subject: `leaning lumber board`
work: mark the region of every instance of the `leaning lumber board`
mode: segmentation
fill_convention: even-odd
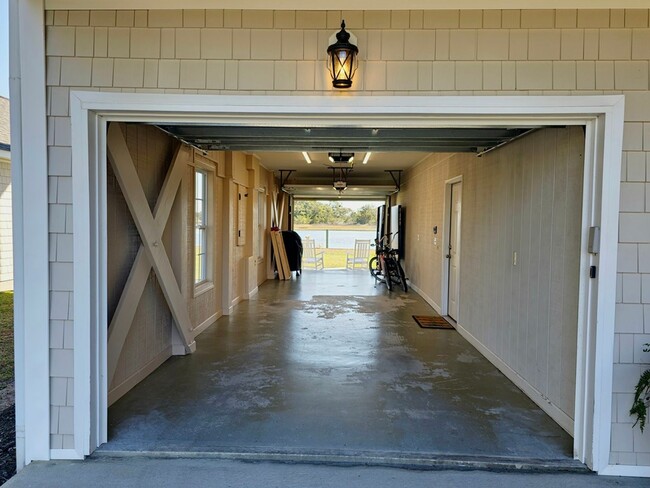
[[[276,269],[278,273],[278,278],[281,280],[285,280],[284,270],[282,265],[277,241],[278,233],[277,231],[270,231],[272,247],[273,248],[274,258]]]
[[[282,235],[282,231],[278,231],[277,234],[278,245],[280,258],[285,276],[285,279],[291,279],[291,275],[292,276],[284,242]]]

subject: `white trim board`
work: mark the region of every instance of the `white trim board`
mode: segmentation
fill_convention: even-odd
[[[408,284],[410,288],[414,291],[430,305],[437,313],[442,315],[441,311],[441,307],[430,297],[426,294],[418,287],[414,284],[409,281]]]
[[[257,295],[259,290],[259,286],[255,286],[251,291],[244,294],[245,298],[247,300]]]
[[[493,0],[489,5],[489,9],[606,9],[615,8],[619,9],[648,8],[646,0],[619,0],[618,4],[611,0]],[[349,0],[330,0],[326,3],[314,2],[306,3],[302,0],[221,0],[218,4],[219,9],[294,10],[350,10],[351,6]],[[214,9],[216,3],[212,0],[187,0],[181,3],[176,0],[93,0],[92,9],[97,10],[105,9],[112,10],[129,9]],[[446,0],[402,0],[399,5],[400,10],[445,10],[486,9],[485,0],[457,0],[453,3]],[[60,9],[67,10],[82,9],[89,10],[88,0],[45,0],[45,9],[52,10]],[[397,6],[393,0],[355,0],[354,10],[395,10]]]
[[[195,339],[199,335],[206,329],[215,322],[223,315],[222,310],[219,310],[209,317],[191,331]]]
[[[457,322],[455,327],[459,334],[464,338],[484,356],[489,361],[543,410],[568,433],[573,436],[574,432],[574,421],[569,416],[547,400],[544,396],[522,377],[513,370],[495,354],[485,346],[460,324]],[[441,314],[441,307],[436,304],[434,300],[424,293],[416,285],[410,284],[411,289],[420,295],[437,313]]]
[[[108,392],[108,405],[110,406],[122,397],[136,385],[152,373],[168,359],[172,356],[172,347],[171,345],[154,357],[139,369],[127,378],[119,385]]]
[[[16,456],[18,470],[33,460],[50,460],[50,400],[49,283],[48,232],[49,228],[48,181],[45,74],[45,35],[42,0],[11,0],[9,4],[10,56],[10,74],[12,153],[12,206],[14,277],[14,323],[16,434]]]
[[[613,356],[615,288],[620,170],[622,147],[624,96],[552,96],[486,97],[384,96],[343,97],[329,96],[243,96],[107,93],[82,91],[71,93],[73,129],[73,169],[94,173],[105,159],[98,158],[105,145],[105,121],[173,123],[177,122],[247,126],[338,126],[343,117],[349,126],[394,127],[504,127],[562,125],[581,125],[586,127],[587,139],[585,162],[585,223],[601,226],[601,254],[594,256],[587,253],[584,237],[581,258],[581,273],[578,358],[575,423],[575,457],[597,471],[607,468],[610,448]],[[79,283],[75,272],[75,285],[91,290],[79,301],[75,295],[75,320],[91,326],[75,328],[75,367],[87,373],[75,375],[75,394],[81,397],[78,404],[75,396],[75,421],[82,418],[84,425],[75,426],[75,432],[98,432],[97,440],[84,451],[88,454],[106,440],[106,404],[101,390],[105,358],[100,358],[96,371],[88,378],[89,358],[84,351],[106,351],[102,326],[106,317],[91,314],[92,310],[102,309],[105,292],[100,293],[105,273],[105,221],[104,182],[96,178],[82,178],[76,180],[73,193],[75,216],[75,270],[84,275]],[[588,279],[589,265],[599,265],[599,279]],[[100,202],[89,211],[78,207],[88,203],[90,194]],[[91,392],[96,392],[97,405],[90,402]],[[93,134],[98,139],[90,144],[87,133]]]
[[[650,466],[643,466],[621,465],[610,465],[605,468],[599,472],[599,474],[609,476],[643,477],[650,477]]]
[[[80,460],[84,458],[80,454],[74,449],[50,449],[50,455],[51,459],[68,460]]]
[[[441,298],[440,300],[441,304],[439,313],[442,315],[447,315],[448,309],[449,283],[449,265],[447,255],[449,246],[450,234],[451,202],[452,196],[451,189],[454,184],[459,183],[463,184],[463,176],[462,174],[445,181],[444,186],[443,218],[439,230],[441,242]],[[458,292],[460,294],[460,285]]]

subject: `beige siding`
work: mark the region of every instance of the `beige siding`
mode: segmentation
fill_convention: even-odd
[[[570,418],[574,417],[575,353],[577,345],[577,327],[583,156],[584,138],[582,128],[550,129],[537,132],[480,158],[467,154],[433,156],[407,172],[398,200],[406,209],[406,272],[416,286],[435,303],[441,305],[441,264],[443,260],[442,231],[446,226],[444,214],[445,181],[462,174],[463,180],[460,274],[461,278],[459,324],[476,338],[534,388]],[[434,225],[440,229],[437,246],[432,246]],[[517,266],[513,265],[513,252],[517,252]]]
[[[650,230],[649,164],[650,144],[649,35],[648,10],[527,11],[523,10],[374,12],[368,11],[275,12],[231,10],[102,12],[48,12],[46,34],[50,196],[51,270],[51,346],[52,376],[56,378],[51,398],[66,397],[66,386],[73,375],[71,343],[65,341],[65,331],[71,332],[72,263],[68,261],[72,244],[71,176],[68,108],[69,90],[76,88],[130,92],[238,94],[322,94],[335,96],[323,64],[328,39],[342,16],[358,39],[362,59],[353,88],[346,96],[379,95],[582,95],[622,93],[627,97],[622,177],[622,188],[613,400],[612,463],[650,465],[650,437],[631,427],[632,420],[627,413],[635,380],[650,360],[650,353],[642,353],[641,344],[650,340]],[[52,400],[52,448],[72,445],[71,401],[62,406]]]

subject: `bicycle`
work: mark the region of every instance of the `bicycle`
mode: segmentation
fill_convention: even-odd
[[[408,287],[404,271],[399,262],[398,251],[391,248],[388,244],[388,235],[375,240],[376,250],[376,256],[369,261],[369,268],[371,276],[375,279],[375,286],[378,281],[386,284],[388,290],[392,291],[394,285],[401,285],[404,292],[408,292]]]

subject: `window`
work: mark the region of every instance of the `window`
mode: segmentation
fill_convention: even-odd
[[[208,196],[208,173],[200,170],[196,170],[195,175],[195,270],[194,274],[195,278],[195,284],[200,284],[208,281],[208,223],[209,219]]]

